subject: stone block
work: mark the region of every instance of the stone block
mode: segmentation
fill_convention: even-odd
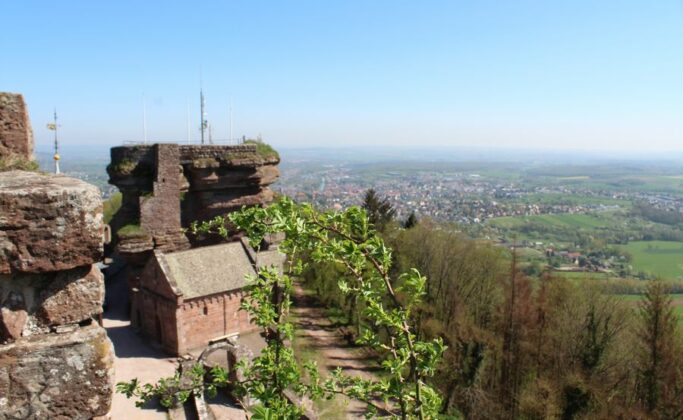
[[[102,203],[100,191],[97,187],[73,178],[19,171],[0,172],[0,274],[17,273],[35,273],[64,270],[95,263],[101,259],[103,250],[102,239],[104,226],[102,218]]]
[[[14,343],[0,347],[0,420],[9,419],[53,419],[68,420],[90,419],[94,417],[106,415],[110,409],[114,385],[113,366],[113,348],[103,328],[94,324],[63,334],[37,335],[21,339]]]
[[[89,319],[94,315],[101,313],[104,296],[104,279],[99,269],[93,265],[60,272],[50,273],[0,275],[0,343],[15,340],[22,336],[26,336],[48,332],[51,328],[68,324],[76,324]]]
[[[58,273],[53,281],[44,289],[40,291],[38,300],[39,306],[36,312],[36,316],[42,324],[50,326],[76,323],[88,319],[94,314],[102,313],[105,289],[103,273],[94,265]]]

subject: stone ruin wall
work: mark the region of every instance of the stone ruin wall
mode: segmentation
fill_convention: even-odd
[[[200,145],[154,144],[115,147],[111,149],[111,162],[107,169],[110,177],[109,182],[118,187],[122,194],[122,208],[111,222],[112,232],[117,232],[122,226],[137,225],[148,235],[139,235],[135,238],[119,238],[118,250],[124,254],[134,254],[161,248],[164,252],[186,249],[187,245],[181,240],[167,238],[177,234],[181,227],[187,227],[195,220],[205,220],[238,209],[244,205],[262,205],[272,201],[273,193],[268,186],[279,178],[278,158],[266,158],[259,156],[255,145],[236,145],[232,146]]]
[[[0,172],[0,419],[88,419],[108,415],[113,393],[113,348],[103,328],[93,320],[101,314],[104,295],[104,281],[102,273],[94,264],[101,260],[103,227],[101,193],[95,186],[72,178],[21,171]],[[6,137],[6,131],[0,131],[0,143],[17,145],[23,141],[24,146],[12,150],[32,150],[30,127],[26,122],[23,137]],[[0,101],[0,117],[12,115]],[[12,125],[0,119],[0,128]],[[0,157],[6,156],[7,149],[0,149]],[[25,114],[20,120],[29,121]]]
[[[140,224],[146,231],[155,236],[169,232],[176,232],[181,230],[181,222],[178,213],[180,206],[180,188],[179,151],[176,145],[156,145],[153,150],[156,158],[155,173],[151,194],[140,198],[139,202],[140,214]]]

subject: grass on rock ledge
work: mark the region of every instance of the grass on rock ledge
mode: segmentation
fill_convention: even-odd
[[[148,233],[140,226],[136,224],[129,224],[124,226],[118,230],[117,235],[121,238],[143,238],[148,236]]]
[[[34,171],[39,171],[39,165],[36,161],[23,158],[23,157],[12,155],[0,157],[0,172],[15,170]]]
[[[250,139],[245,141],[244,140],[244,144],[251,144],[256,145],[256,151],[259,156],[264,159],[269,159],[274,158],[279,159],[279,154],[273,147],[268,144],[258,140]]]

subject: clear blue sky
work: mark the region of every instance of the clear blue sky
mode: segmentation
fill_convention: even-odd
[[[90,1],[21,1],[1,1],[2,30],[0,34],[0,90],[24,93],[27,100],[39,149],[46,149],[51,135],[45,128],[55,105],[60,113],[64,143],[112,145],[142,137],[142,97],[146,98],[149,139],[186,139],[186,108],[190,99],[193,138],[198,139],[198,93],[201,67],[208,111],[217,138],[227,138],[229,99],[234,101],[234,134],[258,135],[278,147],[383,145],[683,150],[683,0],[602,1],[226,1],[216,2]]]

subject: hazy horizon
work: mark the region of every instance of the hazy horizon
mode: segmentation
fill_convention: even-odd
[[[278,149],[372,145],[378,147],[478,147],[486,149],[520,149],[641,153],[683,152],[683,1],[644,2],[615,0],[596,3],[585,1],[566,3],[506,2],[316,2],[310,1],[188,4],[136,2],[70,2],[51,8],[35,1],[3,2],[0,11],[6,18],[0,41],[5,63],[0,69],[0,89],[25,94],[39,150],[51,148],[51,133],[44,128],[57,107],[63,147],[92,144],[113,145],[143,138],[143,101],[146,109],[147,139],[187,140],[189,110],[191,139],[198,142],[200,83],[206,96],[208,118],[215,138],[229,137],[229,108],[233,103],[233,137],[260,135]]]
[[[616,162],[669,163],[683,165],[683,151],[657,151],[641,152],[602,150],[560,150],[554,149],[463,146],[424,146],[420,147],[400,145],[396,146],[373,145],[364,146],[289,147],[277,147],[284,164],[293,163],[292,160],[312,160],[319,159],[330,162],[337,161],[341,162],[418,161],[443,161],[520,162],[545,161],[551,164],[612,163]],[[106,145],[102,144],[76,145],[67,143],[62,145],[61,153],[62,161],[68,164],[79,159],[109,161],[109,148],[123,145],[124,144]],[[51,144],[36,145],[35,152],[39,157],[50,161],[53,153]]]

